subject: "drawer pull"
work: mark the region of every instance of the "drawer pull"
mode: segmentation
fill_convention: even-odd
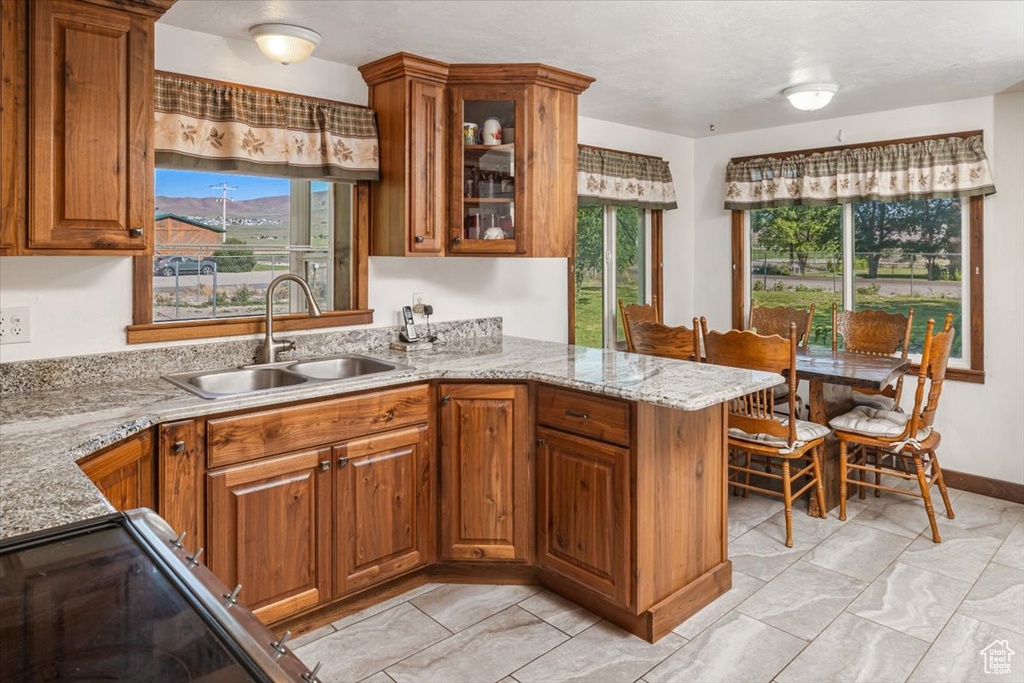
[[[567,409],[565,411],[565,415],[575,418],[587,420],[589,419],[589,414],[584,412]]]
[[[394,409],[390,409],[385,413],[384,418],[386,422],[393,420],[395,416],[395,411]]]
[[[185,453],[185,440],[179,440],[172,443],[171,449],[171,453],[178,455]]]

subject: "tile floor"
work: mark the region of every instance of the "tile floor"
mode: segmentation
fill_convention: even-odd
[[[429,584],[295,639],[296,654],[310,666],[322,660],[321,679],[326,682],[522,683],[571,681],[668,683],[678,681],[979,681],[983,680],[1024,681],[1024,506],[953,490],[955,519],[940,518],[941,545],[932,544],[922,504],[890,494],[850,502],[847,523],[839,522],[836,510],[827,521],[794,514],[795,548],[785,548],[781,503],[761,497],[730,498],[730,556],[734,563],[733,589],[652,646],[573,604],[538,587]],[[986,675],[980,651],[995,640],[1006,640],[1014,653],[1009,676]]]

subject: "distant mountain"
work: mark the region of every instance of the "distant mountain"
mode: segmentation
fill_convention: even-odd
[[[255,218],[288,219],[290,214],[290,197],[286,195],[232,201],[228,202],[228,216],[240,218]],[[156,196],[155,201],[156,213],[173,213],[186,216],[220,218],[222,209],[219,197],[182,197]],[[321,210],[327,206],[328,192],[313,192],[311,204],[312,211]]]

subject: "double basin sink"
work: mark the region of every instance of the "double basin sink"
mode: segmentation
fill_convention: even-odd
[[[332,382],[357,379],[366,376],[414,369],[409,366],[358,354],[341,354],[326,357],[295,361],[288,361],[265,365],[167,375],[164,379],[201,397],[209,399],[271,391],[315,383]]]

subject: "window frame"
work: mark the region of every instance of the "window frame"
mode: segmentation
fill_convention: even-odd
[[[132,323],[126,327],[127,344],[225,337],[264,333],[264,316],[257,315],[155,323],[153,319],[152,253],[133,257],[133,307]],[[326,311],[319,317],[313,318],[304,313],[274,315],[275,330],[287,331],[328,328],[373,323],[373,310],[368,307],[369,221],[370,181],[357,181],[353,184],[352,249],[352,309],[340,311]]]
[[[976,383],[985,383],[984,354],[983,258],[984,196],[967,197],[967,231],[963,243],[967,259],[967,275],[963,281],[963,320],[970,320],[969,334],[963,330],[967,353],[964,359],[968,367],[949,366],[946,377],[952,380]],[[732,264],[732,326],[736,329],[744,329],[750,298],[748,279],[749,275],[749,223],[747,210],[731,210]],[[850,207],[844,207],[843,234],[845,260],[847,249],[852,249],[854,245],[847,243],[853,239],[852,223],[849,219]],[[844,308],[850,305],[853,292],[844,287]],[[910,372],[918,373],[919,365],[914,363]],[[926,139],[951,136],[930,136]],[[871,144],[891,144],[898,141]],[[846,229],[849,220],[850,229]]]
[[[644,241],[644,301],[649,304],[655,296],[658,319],[663,319],[664,302],[663,291],[663,209],[644,209],[645,220]],[[575,298],[576,238],[574,229],[573,253],[567,260],[567,270],[568,344],[575,344],[576,313],[575,308]],[[618,308],[617,300],[614,296],[610,303],[606,299],[602,308],[604,337],[607,341],[609,328],[614,329],[615,314],[609,319],[607,315],[611,311],[617,315]],[[605,244],[609,244],[608,235],[613,235],[616,223],[615,205],[601,205],[604,212],[604,222]],[[614,268],[608,268],[609,252],[606,248],[603,290],[607,290],[610,278],[614,278]],[[607,342],[600,348],[619,350],[625,350],[625,343],[616,340],[613,347],[608,346]],[[612,240],[611,260],[614,265],[615,245]]]

